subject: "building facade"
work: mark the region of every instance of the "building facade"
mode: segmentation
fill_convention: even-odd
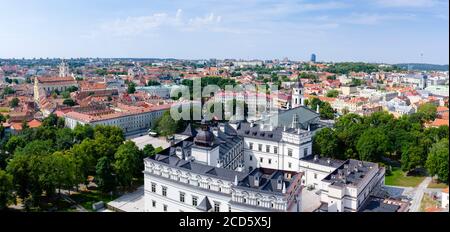
[[[385,169],[380,167],[376,163],[366,162],[351,159],[344,161],[336,160],[328,158],[322,158],[318,156],[309,156],[302,159],[300,163],[300,170],[303,174],[302,179],[302,184],[309,187],[317,190],[320,195],[321,206],[317,211],[326,212],[354,212],[361,211],[370,197],[378,192],[384,184]]]
[[[66,127],[73,129],[78,125],[90,125],[94,126],[98,125],[111,126],[116,126],[122,129],[126,135],[150,129],[156,121],[162,116],[164,112],[170,108],[170,105],[163,105],[150,108],[135,110],[115,108],[109,108],[101,106],[95,107],[86,107],[80,108],[68,113],[64,116]]]

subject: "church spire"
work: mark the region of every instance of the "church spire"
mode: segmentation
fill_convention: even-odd
[[[66,77],[70,76],[69,69],[68,65],[67,64],[64,59],[63,59],[60,65],[59,66],[59,77]]]

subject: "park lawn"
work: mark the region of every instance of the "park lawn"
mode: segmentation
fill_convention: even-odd
[[[424,179],[426,177],[422,176],[406,176],[405,172],[404,172],[399,168],[393,167],[390,175],[386,175],[385,180],[385,185],[397,186],[408,187],[415,187],[419,185]]]
[[[108,194],[104,194],[97,190],[91,190],[89,191],[84,191],[80,193],[75,193],[71,195],[71,199],[72,199],[89,211],[93,211],[92,206],[96,203],[102,201],[106,204],[111,201],[117,198],[119,196],[115,195],[112,196]]]
[[[431,188],[442,189],[450,187],[447,184],[439,182],[433,181],[431,182],[430,183],[427,188]]]
[[[50,198],[46,196],[42,196],[39,204],[37,207],[35,206],[30,207],[30,211],[33,212],[66,212],[72,210],[73,210],[73,205],[69,202],[62,198],[57,195],[55,196]]]
[[[433,199],[430,195],[426,193],[423,197],[421,203],[420,208],[420,212],[427,212],[427,210],[438,208],[439,208],[439,202]]]
[[[0,107],[0,112],[3,113],[9,113],[10,111],[11,110],[7,107]]]

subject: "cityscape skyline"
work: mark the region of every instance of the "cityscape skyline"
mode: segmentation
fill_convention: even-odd
[[[0,54],[1,58],[90,57],[127,57],[142,58],[155,57],[181,59],[207,59],[211,58],[224,59],[228,58],[241,59],[281,59],[287,57],[293,60],[308,61],[312,53],[317,54],[317,60],[338,62],[353,61],[380,63],[422,63],[449,64],[448,29],[448,1],[432,0],[393,1],[373,0],[362,3],[355,1],[254,1],[237,2],[199,1],[187,3],[180,1],[151,1],[136,0],[131,4],[125,5],[119,1],[98,0],[94,2],[89,1],[61,2],[52,0],[38,1],[29,0],[24,3],[6,0],[2,0],[2,5],[9,9],[0,16],[0,25],[4,30],[0,39]]]

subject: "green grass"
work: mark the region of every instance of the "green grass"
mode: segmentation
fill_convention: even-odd
[[[115,195],[112,196],[108,194],[103,194],[99,191],[95,190],[90,190],[92,191],[89,191],[78,193],[71,195],[71,199],[75,200],[75,201],[89,211],[93,211],[92,206],[94,204],[98,202],[103,201],[105,204],[117,198],[119,196]]]
[[[50,198],[45,196],[42,196],[41,198],[38,206],[34,206],[30,207],[30,211],[33,212],[52,212],[50,211],[57,212],[67,212],[73,210],[74,210],[74,208],[72,204],[64,199],[57,195],[55,196]]]
[[[409,187],[415,187],[419,185],[424,179],[426,177],[422,176],[406,176],[405,172],[404,172],[399,168],[393,167],[390,175],[386,175],[385,180],[385,184],[388,185],[396,186]]]
[[[434,181],[430,182],[430,183],[427,188],[431,188],[442,189],[449,187],[448,186],[447,184]]]
[[[6,113],[10,112],[10,109],[7,107],[0,107],[0,112],[2,113]]]
[[[420,212],[425,212],[428,210],[426,209],[439,208],[439,202],[435,201],[429,194],[424,194],[424,195],[421,202],[420,208]]]

